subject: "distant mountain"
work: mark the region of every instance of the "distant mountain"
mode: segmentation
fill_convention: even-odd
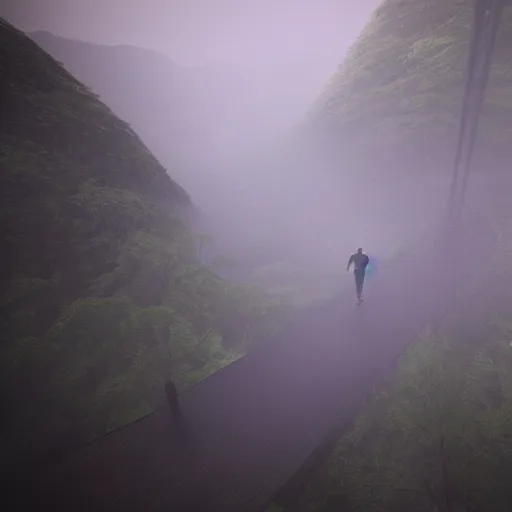
[[[175,158],[180,165],[180,155],[199,140],[199,134],[191,131],[192,116],[188,116],[188,102],[194,100],[194,94],[188,94],[186,83],[186,70],[176,65],[165,57],[155,52],[130,46],[103,46],[61,38],[46,32],[36,32],[29,35],[38,45],[63,64],[70,73],[89,87],[117,115],[129,123],[166,167],[172,164]],[[186,177],[182,175],[177,179]]]
[[[245,156],[274,141],[298,120],[321,86],[316,62],[294,63],[272,73],[265,74],[220,62],[196,67],[178,66],[166,57],[156,52],[128,46],[104,46],[62,38],[46,32],[35,32],[28,35],[40,46],[63,64],[68,71],[88,86],[118,115],[128,122],[165,166],[171,166],[179,173],[175,176],[190,192],[194,199],[202,195],[206,180],[217,171],[223,171],[227,162]],[[313,70],[312,77],[304,69]]]

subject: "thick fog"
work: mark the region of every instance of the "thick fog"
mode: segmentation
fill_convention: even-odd
[[[380,0],[361,0],[354,2],[347,0],[218,0],[149,0],[145,1],[105,0],[91,0],[84,2],[72,0],[3,0],[0,6],[0,13],[24,31],[45,30],[64,37],[109,45],[126,44],[155,50],[168,56],[179,64],[204,64],[209,62],[224,61],[263,68],[267,68],[303,59],[321,61],[328,67],[335,66],[348,42],[354,39],[373,8],[378,4]]]
[[[37,0],[21,2],[8,1],[1,12],[67,67],[78,78],[91,87],[115,113],[129,122],[174,178],[186,188],[199,211],[198,228],[211,232],[217,240],[211,254],[224,253],[236,259],[245,270],[283,262],[338,276],[350,252],[360,246],[378,257],[386,258],[420,235],[435,217],[445,197],[446,180],[414,176],[390,183],[385,175],[393,169],[371,169],[379,178],[358,175],[343,158],[343,141],[334,141],[335,151],[295,136],[297,128],[377,5],[380,0],[306,0],[298,1],[258,0],[191,0],[122,2],[115,0],[90,0],[86,2],[67,0]]]

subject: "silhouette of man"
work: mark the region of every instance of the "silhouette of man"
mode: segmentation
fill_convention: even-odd
[[[366,268],[369,263],[369,257],[363,252],[362,248],[358,248],[357,252],[351,255],[348,262],[347,267],[347,271],[349,271],[350,266],[353,265],[356,288],[357,299],[357,303],[359,306],[362,302],[362,293],[365,275]]]

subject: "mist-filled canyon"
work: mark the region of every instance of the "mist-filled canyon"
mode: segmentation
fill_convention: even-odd
[[[512,142],[512,7],[502,4],[478,121],[467,130],[470,53],[480,3],[467,0],[302,0],[295,2],[232,0],[119,1],[7,0],[0,7],[0,181],[2,253],[1,273],[0,405],[5,414],[1,436],[2,470],[18,500],[54,503],[55,510],[123,509],[273,512],[383,511],[506,512],[512,501],[506,477],[512,465],[508,428],[512,419],[512,386],[510,381],[512,216],[509,173]],[[448,216],[462,138],[474,132],[457,223]],[[347,267],[349,256],[360,247],[369,257],[362,297],[357,285],[361,269]],[[498,16],[492,0],[483,17]]]

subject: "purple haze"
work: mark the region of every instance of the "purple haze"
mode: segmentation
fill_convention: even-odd
[[[281,150],[282,143],[327,82],[380,0],[190,0],[125,2],[121,0],[10,0],[4,1],[0,14],[26,32],[43,30],[69,39],[92,42],[103,57],[108,53],[100,45],[126,45],[152,50],[141,61],[155,69],[150,73],[133,68],[133,55],[141,50],[127,47],[125,65],[114,54],[117,64],[133,75],[116,84],[116,75],[91,78],[92,68],[100,69],[92,57],[90,70],[84,70],[83,58],[60,59],[73,74],[92,87],[115,112],[130,123],[173,176],[188,190],[218,240],[219,250],[256,266],[281,261],[316,269],[314,273],[335,274],[342,270],[349,252],[360,246],[380,256],[390,255],[414,235],[418,236],[435,211],[431,198],[438,196],[439,183],[415,184],[416,196],[403,191],[412,184],[405,182],[386,190],[375,184],[360,184],[347,168],[341,169],[326,155],[294,155]],[[407,195],[415,208],[396,201]],[[144,102],[136,94],[145,87]],[[112,69],[107,58],[106,68]]]

